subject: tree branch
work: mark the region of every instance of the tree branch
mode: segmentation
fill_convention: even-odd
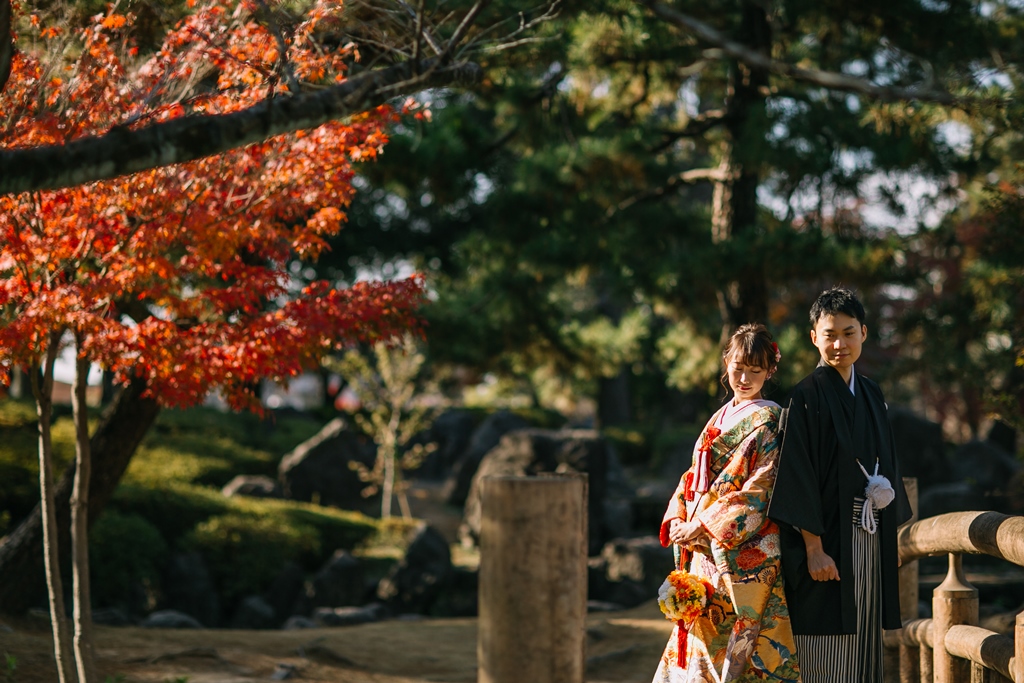
[[[2,92],[5,86],[10,74],[14,48],[14,42],[11,29],[12,25],[12,11],[11,0],[0,0],[0,92]]]
[[[638,193],[624,200],[617,205],[609,208],[605,217],[610,218],[616,214],[638,203],[662,196],[679,185],[692,184],[703,181],[720,182],[730,181],[731,176],[720,168],[701,168],[688,170],[672,176],[661,186]]]
[[[727,56],[744,63],[750,67],[834,90],[860,94],[882,102],[909,101],[931,102],[946,105],[963,104],[967,98],[959,97],[942,90],[880,86],[863,79],[833,72],[802,68],[771,58],[727,37],[707,24],[695,18],[676,11],[655,0],[639,0],[660,18],[686,31],[699,39],[716,47]]]
[[[288,97],[269,98],[249,108],[229,114],[184,117],[135,130],[116,128],[101,136],[85,138],[64,145],[0,151],[0,194],[70,187],[218,154],[278,135],[316,127],[378,106],[397,96],[412,94],[429,88],[472,85],[480,80],[482,72],[478,65],[467,62],[444,67],[433,58],[420,64],[405,62],[391,67],[362,74],[325,90]]]

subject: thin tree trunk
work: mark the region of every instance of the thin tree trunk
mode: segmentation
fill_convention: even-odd
[[[750,151],[759,149],[759,145],[752,143],[762,140],[765,132],[756,122],[764,110],[768,81],[768,73],[735,61],[731,67],[731,80],[725,119],[728,139],[722,152],[720,167],[726,180],[716,183],[713,196],[712,233],[714,243],[741,242],[748,243],[743,253],[752,250],[759,234],[757,191],[760,180],[757,159],[747,158]],[[768,304],[768,283],[764,256],[760,255],[743,264],[736,279],[727,283],[719,293],[719,303],[723,320],[723,337],[727,338],[733,329],[747,322],[767,322]],[[762,54],[770,54],[772,36],[764,6],[748,1],[742,4],[743,14],[737,37],[743,44]]]
[[[60,568],[53,474],[51,431],[53,375],[61,334],[54,332],[49,337],[41,379],[38,371],[34,368],[31,376],[33,392],[37,403],[39,439],[40,504],[43,523],[43,538],[44,568],[49,598],[49,607],[53,637],[54,654],[60,683],[71,683],[75,680],[71,668],[71,652]]]
[[[388,424],[388,432],[384,435],[383,454],[385,459],[384,464],[384,479],[382,487],[382,518],[389,518],[391,514],[392,497],[395,491],[399,467],[397,462],[397,437],[401,415],[400,408],[391,407],[391,417]]]
[[[121,390],[105,412],[90,440],[90,450],[93,456],[93,469],[89,489],[89,520],[95,520],[110,499],[131,459],[132,455],[159,413],[159,405],[155,399],[142,397],[146,387],[145,380],[137,379]],[[0,613],[21,615],[45,594],[42,532],[43,528],[40,504],[0,542]],[[76,466],[72,465],[65,472],[55,490],[57,524],[61,548],[70,548],[70,495]]]
[[[95,680],[88,542],[88,510],[89,486],[91,475],[91,457],[88,426],[87,385],[90,363],[86,356],[80,355],[77,359],[72,401],[76,433],[76,469],[71,499],[71,517],[74,625],[74,651],[79,683],[88,683]],[[76,341],[77,351],[81,354],[81,336]]]

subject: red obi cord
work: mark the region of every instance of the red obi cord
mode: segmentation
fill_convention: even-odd
[[[719,428],[712,426],[707,428],[703,435],[702,442],[697,452],[697,460],[694,472],[688,472],[684,478],[684,490],[686,500],[691,501],[695,499],[695,494],[708,492],[710,484],[710,466],[712,443],[722,433]]]
[[[682,620],[676,621],[677,627],[677,664],[680,668],[686,670],[687,662],[688,630]]]

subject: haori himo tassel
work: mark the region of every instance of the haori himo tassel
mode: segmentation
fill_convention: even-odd
[[[867,480],[865,491],[865,501],[861,513],[861,527],[870,534],[874,534],[877,529],[877,523],[874,514],[874,510],[880,510],[888,506],[895,499],[895,491],[890,481],[878,472],[879,464],[876,459],[874,474],[870,474],[857,459],[857,463]]]

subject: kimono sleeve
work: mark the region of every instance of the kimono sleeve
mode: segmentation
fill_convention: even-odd
[[[672,497],[669,502],[660,527],[659,534],[660,543],[665,547],[669,547],[672,543],[668,536],[670,523],[673,519],[680,518],[685,519],[685,506],[683,502],[683,497],[685,476],[681,479]]]
[[[808,395],[814,387],[798,386],[783,412],[782,423],[782,440],[777,477],[768,510],[768,516],[778,523],[806,531],[819,536],[825,535],[825,528],[818,470],[818,460],[810,422],[817,417],[812,415],[808,403],[814,399]]]
[[[726,549],[732,549],[747,541],[762,528],[766,520],[766,512],[775,481],[779,450],[779,442],[775,423],[768,423],[757,428],[736,451],[739,462],[731,463],[726,469],[740,468],[750,473],[738,488],[723,495],[701,512],[698,518],[708,534]]]

